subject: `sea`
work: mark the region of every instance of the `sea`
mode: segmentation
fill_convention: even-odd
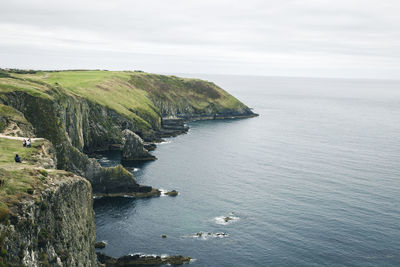
[[[210,75],[185,75],[212,81],[258,112],[259,118],[191,122],[189,133],[172,138],[167,138],[152,153],[159,159],[153,162],[126,165],[134,174],[139,183],[159,188],[164,192],[175,189],[180,193],[175,197],[164,196],[146,199],[138,199],[126,197],[94,199],[94,208],[96,215],[97,240],[107,242],[106,248],[100,251],[115,257],[128,254],[159,255],[182,255],[192,257],[189,266],[400,266],[400,81],[388,80],[265,77]],[[99,161],[104,166],[112,166],[120,163],[120,155],[116,152],[106,152]]]

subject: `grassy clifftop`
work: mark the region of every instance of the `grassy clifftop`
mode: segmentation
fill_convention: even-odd
[[[19,73],[3,70],[0,73],[0,93],[22,91],[34,96],[42,98],[52,99],[57,92],[81,97],[107,107],[131,119],[143,128],[156,128],[160,125],[161,117],[186,113],[191,114],[205,114],[209,115],[226,112],[250,115],[251,111],[241,102],[213,83],[196,79],[181,78],[173,76],[158,75],[141,72],[121,71],[42,71],[35,72]]]
[[[50,147],[51,146],[47,140],[35,140],[31,148],[23,148],[21,140],[15,140],[3,137],[0,137],[0,222],[4,221],[8,215],[8,208],[19,202],[23,199],[38,198],[39,194],[38,193],[43,187],[44,182],[49,175],[48,171],[44,170],[42,165],[44,161],[42,157],[44,147]],[[14,160],[15,153],[19,155],[23,163],[15,163]],[[52,175],[61,171],[54,171],[50,174]]]

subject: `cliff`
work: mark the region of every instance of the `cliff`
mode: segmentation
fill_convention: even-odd
[[[0,104],[12,108],[32,125],[36,136],[43,137],[51,141],[57,152],[57,168],[67,170],[88,179],[97,193],[107,193],[100,191],[120,178],[121,183],[130,179],[129,185],[123,193],[152,192],[152,187],[134,187],[134,176],[118,168],[104,169],[93,159],[88,158],[87,153],[111,149],[119,149],[126,160],[150,160],[155,159],[147,151],[142,140],[149,142],[157,140],[161,137],[185,132],[185,127],[181,130],[168,128],[169,123],[164,126],[163,121],[169,118],[188,120],[205,118],[248,117],[255,116],[248,107],[214,84],[205,81],[137,72],[85,71],[62,71],[17,73],[10,71],[0,70]],[[113,181],[110,181],[110,173],[113,173]]]
[[[54,169],[56,161],[53,147],[48,141],[41,139],[33,139],[33,144],[31,148],[24,148],[20,139],[14,140],[1,136],[0,141],[0,266],[97,266],[97,257],[94,250],[95,236],[94,214],[92,206],[92,191],[90,183],[85,179],[68,172]],[[13,163],[13,157],[16,152],[20,155],[22,163]]]
[[[190,120],[208,119],[240,118],[257,116],[248,107],[211,82],[138,72],[84,71],[20,71],[0,69],[0,266],[94,266],[98,264],[94,250],[95,234],[94,218],[92,206],[92,193],[109,196],[128,194],[138,197],[147,197],[161,194],[158,190],[148,186],[139,185],[132,174],[121,166],[102,168],[97,161],[86,155],[94,152],[112,149],[120,150],[123,160],[155,160],[149,152],[162,137],[180,134],[188,130],[185,123]],[[145,260],[138,256],[106,259],[114,264]],[[34,138],[32,148],[22,148],[21,136]],[[22,163],[13,163],[13,156],[17,153],[22,159]],[[189,261],[187,257],[171,257],[171,261]],[[145,259],[151,262],[160,262],[160,257]]]

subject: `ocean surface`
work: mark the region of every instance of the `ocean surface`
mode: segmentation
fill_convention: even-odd
[[[163,255],[183,255],[195,258],[189,266],[400,266],[400,81],[261,77],[196,75],[197,77],[213,81],[254,109],[260,116],[256,118],[235,120],[192,122],[188,134],[166,139],[153,153],[159,159],[154,162],[130,165],[139,183],[167,190],[177,189],[180,194],[176,197],[163,196],[149,199],[119,198],[101,198],[94,201],[96,216],[97,239],[109,243],[103,252],[113,256],[135,253]],[[119,163],[119,155],[111,151],[100,160],[103,165],[111,166]],[[225,216],[229,216],[234,219],[225,223]],[[165,233],[167,238],[160,238]]]

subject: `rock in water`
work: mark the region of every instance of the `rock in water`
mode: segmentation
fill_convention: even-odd
[[[150,154],[144,147],[144,143],[142,139],[137,135],[133,132],[127,129],[126,129],[122,132],[123,134],[123,139],[122,160],[125,161],[148,160],[154,160],[157,158],[156,157]]]
[[[105,248],[106,244],[106,242],[102,241],[98,242],[95,243],[95,248],[101,249]]]
[[[224,218],[225,223],[226,222],[230,222],[229,221],[233,220],[233,218],[228,216]]]
[[[170,191],[166,193],[165,194],[165,195],[172,196],[177,196],[178,195],[178,191],[174,190]]]
[[[165,257],[155,256],[146,256],[138,254],[124,256],[117,259],[106,255],[102,253],[97,253],[98,257],[100,263],[105,264],[106,267],[109,266],[123,267],[138,266],[164,265],[168,264],[173,265],[180,265],[189,262],[191,258],[182,256],[181,255],[177,256],[169,256]]]

